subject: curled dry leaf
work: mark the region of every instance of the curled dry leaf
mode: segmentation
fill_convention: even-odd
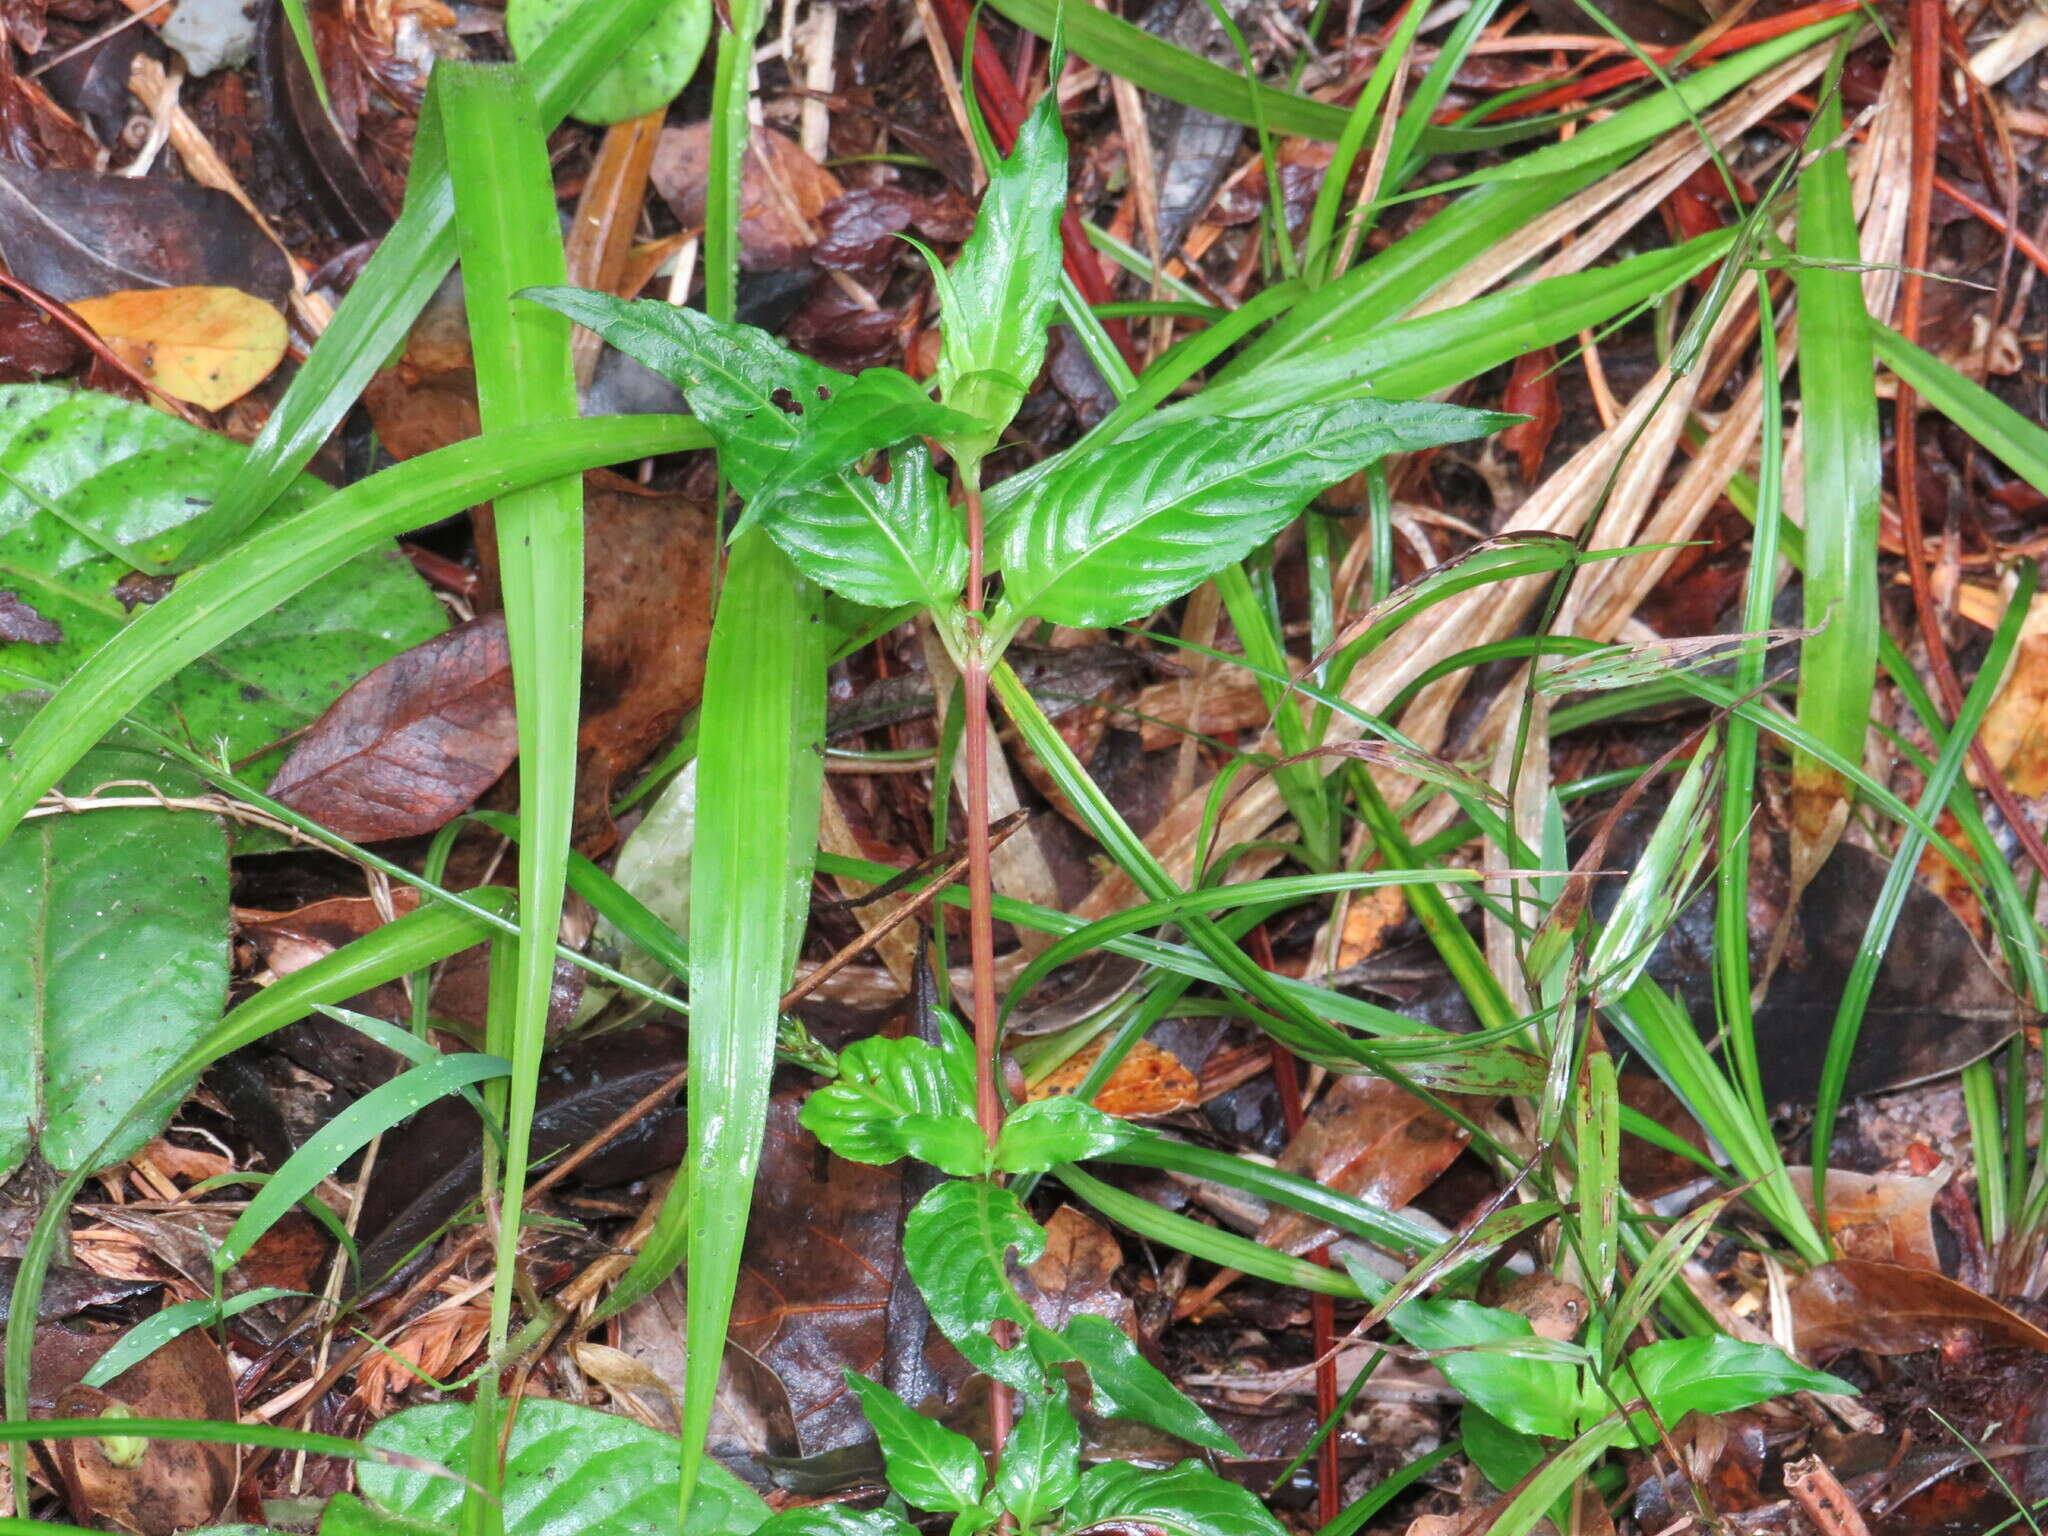
[[[1933,1227],[1933,1204],[1950,1177],[1945,1168],[1924,1177],[1892,1172],[1868,1174],[1830,1168],[1827,1177],[1827,1224],[1838,1251],[1848,1257],[1932,1271],[1942,1270]],[[1811,1168],[1788,1168],[1788,1177],[1810,1211],[1813,1207]]]
[[[287,338],[283,315],[268,303],[233,288],[203,286],[125,290],[73,302],[72,309],[107,342],[112,351],[166,396],[216,411],[240,398],[269,376],[284,356]]]
[[[758,126],[752,132],[743,176],[740,265],[749,272],[780,270],[802,265],[815,239],[817,216],[844,190],[839,180],[787,136]],[[654,186],[686,229],[703,227],[710,124],[698,123],[663,130],[649,174]]]
[[[273,781],[271,792],[280,801],[352,841],[372,841],[431,833],[467,809],[508,767],[518,752],[513,691],[504,615],[485,615],[411,648],[368,673],[308,728]]]
[[[2048,1333],[1998,1302],[1936,1272],[1856,1259],[1844,1259],[1812,1269],[1790,1290],[1793,1337],[1802,1356],[1855,1348],[1879,1355],[1903,1355],[1939,1347],[1959,1335],[1972,1336],[1982,1345],[2048,1352]]]

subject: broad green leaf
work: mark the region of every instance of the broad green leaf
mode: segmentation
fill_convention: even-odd
[[[712,0],[665,0],[653,19],[584,92],[569,112],[573,117],[600,126],[646,115],[669,103],[691,80],[710,34]],[[505,17],[506,35],[516,57],[526,60],[576,7],[576,0],[508,0]]]
[[[1851,760],[1860,760],[1870,716],[1878,652],[1878,547],[1881,481],[1880,432],[1870,323],[1864,302],[1857,227],[1844,150],[1833,148],[1804,169],[1799,175],[1798,266],[1793,270],[1800,322],[1799,371],[1803,435],[1804,625],[1819,632],[1802,642],[1796,717],[1804,728]],[[1807,754],[1794,753],[1794,821],[1810,845],[1846,787],[1831,769]],[[1828,91],[1812,131],[1817,142],[1830,143],[1842,132],[1840,93]]]
[[[823,403],[806,407],[801,417],[802,433],[793,451],[783,456],[777,468],[750,498],[741,529],[792,493],[807,491],[816,482],[850,466],[863,473],[870,472],[863,460],[915,437],[955,435],[976,429],[977,420],[932,401],[924,386],[894,368],[872,368],[835,389]]]
[[[329,636],[329,622],[352,612],[348,587],[374,582],[372,563],[395,559],[380,552],[394,536],[538,479],[677,449],[702,440],[688,418],[628,417],[557,423],[513,436],[471,439],[404,462],[265,524],[265,536],[182,576],[168,596],[144,608],[64,671],[72,673],[40,714],[8,742],[9,752],[0,762],[0,837],[12,830],[29,807],[128,712],[150,716],[149,696],[207,653],[242,660],[253,647],[288,660],[306,653],[267,649],[291,626],[316,647],[305,659],[303,701],[286,698],[296,711],[278,711],[302,724],[366,668],[435,631],[399,631],[387,618],[384,639],[351,621]],[[218,731],[249,749],[275,738],[257,683],[258,697],[246,706],[251,720],[238,720],[200,696],[210,743]],[[0,647],[5,665],[33,669],[32,646]],[[180,703],[181,687],[173,685],[160,702]],[[331,666],[342,681],[328,687],[322,668]],[[288,602],[310,587],[315,592],[304,604]]]
[[[1461,1413],[1459,1426],[1467,1455],[1495,1488],[1504,1491],[1511,1489],[1542,1463],[1546,1453],[1543,1441],[1537,1436],[1510,1427],[1482,1408],[1468,1402]]]
[[[1282,1528],[1251,1490],[1223,1478],[1192,1460],[1163,1471],[1122,1462],[1104,1462],[1085,1471],[1058,1527],[1064,1533],[1101,1525],[1158,1529],[1174,1536],[1281,1536]]]
[[[228,844],[220,821],[203,814],[134,807],[40,816],[0,845],[0,1010],[12,1048],[0,1052],[0,1184],[34,1151],[59,1172],[106,1166],[136,1151],[162,1128],[175,1104],[134,1112],[163,1072],[215,1026],[226,999],[228,979]],[[122,735],[88,752],[65,781],[66,792],[83,797],[110,780],[152,781],[167,795],[192,795],[202,787],[189,775]],[[0,700],[0,741],[13,742],[33,709],[32,695]]]
[[[973,1117],[972,1061],[937,1049],[919,1039],[876,1037],[855,1041],[839,1055],[840,1076],[813,1091],[800,1113],[800,1123],[828,1148],[853,1161],[884,1165],[906,1155],[917,1157],[955,1176],[978,1174],[986,1169],[987,1143]]]
[[[1027,1531],[1053,1515],[1072,1497],[1079,1480],[1080,1430],[1067,1404],[1063,1388],[1047,1395],[1023,1397],[1011,1432],[1002,1449],[994,1488],[1005,1506]]]
[[[651,301],[628,302],[575,288],[531,289],[526,296],[557,309],[603,336],[611,345],[675,382],[718,444],[720,466],[740,495],[750,501],[804,448],[809,416],[851,383],[845,376],[794,353],[757,328],[713,320],[696,311]],[[897,453],[886,485],[848,465],[839,466],[799,496],[781,495],[759,522],[807,577],[851,600],[877,608],[913,603],[942,608],[956,598],[968,568],[965,539],[921,445]]]
[[[1387,1315],[1390,1326],[1412,1346],[1434,1352],[1433,1364],[1464,1396],[1511,1428],[1530,1434],[1561,1436],[1572,1432],[1578,1393],[1578,1371],[1562,1347],[1538,1338],[1526,1316],[1461,1300],[1431,1299],[1408,1302]],[[1507,1352],[1525,1347],[1529,1353]]]
[[[331,1497],[321,1512],[317,1536],[455,1536],[454,1528],[440,1523],[398,1516],[374,1508],[354,1493],[343,1491]]]
[[[1170,1379],[1144,1358],[1128,1335],[1108,1320],[1090,1313],[1074,1316],[1061,1333],[1069,1347],[1088,1370],[1093,1389],[1093,1409],[1103,1416],[1133,1419],[1197,1445],[1232,1456],[1243,1454],[1234,1441],[1204,1410],[1173,1385]]]
[[[995,1167],[1010,1173],[1039,1173],[1057,1164],[1082,1160],[1116,1150],[1147,1134],[1112,1117],[1082,1100],[1068,1096],[1055,1096],[1028,1102],[1006,1117],[994,1150]]]
[[[1038,375],[1046,347],[1046,331],[1057,302],[1061,264],[1059,224],[1066,200],[1067,156],[1056,91],[1046,91],[1024,122],[1010,154],[991,169],[972,235],[949,273],[940,279],[942,346],[935,377],[943,402],[979,422],[978,430],[947,435],[955,456],[975,465],[994,445]]]
[[[845,1376],[880,1444],[890,1487],[913,1506],[930,1511],[960,1514],[978,1510],[987,1479],[981,1451],[966,1437],[918,1413],[885,1386],[849,1369]]]
[[[503,1489],[505,1536],[552,1536],[568,1532],[604,1532],[608,1536],[676,1536],[677,1444],[675,1438],[621,1417],[555,1400],[528,1398],[518,1403],[505,1459]],[[459,1459],[470,1432],[471,1406],[462,1402],[406,1409],[373,1425],[362,1440],[366,1449],[396,1452],[447,1465]],[[408,1518],[448,1523],[456,1514],[463,1498],[460,1484],[405,1468],[364,1462],[357,1479],[364,1495],[380,1507]],[[767,1519],[767,1506],[730,1472],[707,1459],[698,1480],[683,1536],[747,1536]]]
[[[998,1349],[988,1332],[997,1321],[1008,1321],[1023,1329],[1034,1321],[1006,1277],[1007,1256],[1014,1249],[1020,1263],[1029,1263],[1044,1250],[1045,1234],[1006,1188],[980,1181],[950,1180],[929,1191],[905,1220],[903,1243],[904,1260],[937,1326],[977,1370],[1022,1390],[1039,1390],[1044,1376],[1028,1348]]]
[[[760,1536],[915,1536],[914,1528],[900,1517],[885,1509],[855,1510],[843,1504],[825,1503],[795,1507],[781,1512],[756,1529]]]
[[[207,529],[206,553],[217,551],[245,529],[284,489],[357,401],[367,383],[403,343],[410,327],[455,262],[454,204],[443,145],[429,135],[414,147],[404,210],[354,284],[224,492]],[[628,49],[671,0],[584,0],[523,63],[537,98],[543,127],[551,130],[616,57]]]
[[[247,452],[240,445],[133,402],[51,386],[19,385],[0,387],[0,583],[62,634],[52,643],[0,643],[0,692],[28,686],[28,678],[59,684],[163,592],[150,573],[183,570],[185,545]],[[247,624],[177,675],[140,713],[143,719],[241,757],[305,726],[364,671],[447,627],[429,591],[395,549],[362,554],[291,602],[280,593]],[[331,493],[322,483],[302,476],[282,499],[278,516],[301,511]]]
[[[1647,1398],[1667,1427],[1692,1410],[1710,1414],[1731,1411],[1795,1392],[1853,1395],[1857,1389],[1839,1378],[1798,1364],[1777,1347],[1737,1340],[1725,1335],[1664,1340],[1635,1350],[1627,1357],[1627,1369],[1611,1383],[1624,1401],[1639,1394]],[[1607,1406],[1603,1394],[1599,1410]]]
[[[1388,454],[1477,437],[1510,424],[1514,418],[1439,404],[1363,400],[1302,407],[1223,431],[1212,421],[1176,423],[1136,439],[1099,449],[1046,475],[1000,529],[1000,558],[1008,613],[1081,627],[1120,623],[1158,608],[1273,536],[1318,492]]]

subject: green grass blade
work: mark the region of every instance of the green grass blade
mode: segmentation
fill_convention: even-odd
[[[416,144],[404,211],[348,293],[281,400],[212,515],[203,548],[197,541],[190,552],[197,559],[235,539],[281,493],[350,409],[372,377],[394,353],[455,260],[454,203],[445,156],[438,145]],[[551,131],[597,79],[671,0],[584,0],[553,28],[523,66],[538,103],[543,129]]]
[[[1803,429],[1804,624],[1822,631],[1802,643],[1797,712],[1800,724],[1847,758],[1861,760],[1876,676],[1879,625],[1877,553],[1881,468],[1871,331],[1863,299],[1858,236],[1844,150],[1834,149],[1817,158],[1799,177],[1798,252],[1804,263],[1794,273],[1802,338],[1799,360]],[[1794,885],[1801,888],[1839,835],[1848,788],[1838,776],[1806,754],[1795,754],[1793,787]],[[1830,142],[1842,133],[1840,93],[1830,91],[1813,126],[1817,142]]]
[[[168,1305],[125,1332],[113,1346],[95,1362],[82,1379],[82,1385],[99,1389],[144,1358],[195,1327],[210,1327],[270,1301],[308,1297],[310,1293],[270,1286],[257,1287],[218,1303],[210,1296]]]
[[[1901,838],[1873,909],[1840,1001],[1830,1035],[1814,1110],[1812,1163],[1813,1195],[1821,1229],[1825,1231],[1825,1180],[1834,1128],[1863,1015],[1927,840],[1917,829],[1909,827]],[[2005,676],[2038,583],[2038,570],[2031,560],[2018,565],[2015,590],[1957,718],[1948,741],[1927,780],[1918,805],[1923,814],[1937,813],[1959,781],[1971,744]]]
[[[686,1505],[702,1462],[761,1145],[782,990],[791,976],[806,915],[822,781],[824,645],[817,595],[765,533],[756,531],[735,542],[713,629],[702,705],[696,830],[691,876],[688,1156],[661,1221],[672,1233],[687,1212],[687,1367],[681,1421],[681,1498]],[[636,1270],[657,1247],[651,1239]]]
[[[765,16],[765,0],[734,0],[726,11],[730,26],[720,32],[715,58],[704,240],[705,311],[714,319],[730,321],[735,318],[743,167],[750,133],[747,106],[755,37]],[[688,1486],[682,1494],[687,1505]]]
[[[1877,359],[1912,388],[1918,396],[1963,430],[2037,490],[2048,495],[2048,432],[1936,357],[1874,320],[1870,328]]]
[[[24,813],[101,737],[176,672],[343,563],[415,527],[449,517],[481,501],[562,474],[709,443],[700,426],[684,417],[622,417],[547,423],[511,436],[474,438],[401,463],[265,527],[264,536],[184,576],[166,599],[143,610],[55,693],[0,759],[0,837],[12,831]]]

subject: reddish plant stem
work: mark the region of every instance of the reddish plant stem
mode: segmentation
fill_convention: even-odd
[[[1311,1296],[1312,1343],[1316,1360],[1316,1410],[1319,1423],[1326,1423],[1337,1414],[1338,1388],[1333,1297],[1317,1292]],[[1317,1448],[1318,1524],[1326,1526],[1337,1519],[1342,1510],[1340,1451],[1340,1428],[1333,1427]],[[1292,1052],[1276,1044],[1272,1053],[1272,1070],[1281,1105],[1283,1128],[1291,1144],[1300,1133],[1304,1118],[1297,1061]],[[1247,948],[1260,967],[1270,972],[1276,969],[1269,939],[1263,924],[1250,933]],[[1319,1245],[1305,1255],[1314,1263],[1329,1265],[1328,1245]]]
[[[1003,1112],[996,1088],[995,1066],[999,1045],[992,907],[991,841],[989,828],[988,661],[983,649],[982,612],[985,598],[984,523],[977,464],[963,476],[969,558],[966,592],[967,655],[962,669],[969,905],[969,932],[976,1061],[976,1117],[984,1136],[992,1146],[1000,1133]],[[996,1455],[1008,1437],[1013,1417],[1012,1397],[1006,1384],[990,1381],[991,1453]],[[1005,1348],[1010,1343],[1000,1325],[996,1342]]]
[[[1917,345],[1922,324],[1939,129],[1944,13],[1939,0],[1910,0],[1908,57],[1913,108],[1911,173],[1900,307],[1900,334]],[[1895,403],[1895,487],[1905,562],[1919,627],[1942,705],[1952,720],[1961,712],[1964,694],[1951,659],[1930,584],[1917,479],[1917,396],[1901,379]],[[1970,746],[1980,780],[2037,869],[2048,876],[2048,849],[1978,734]]]

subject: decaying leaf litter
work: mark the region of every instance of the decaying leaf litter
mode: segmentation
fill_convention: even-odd
[[[2033,595],[2048,472],[2040,360],[2039,17],[1989,4],[1290,6],[815,5],[278,3],[15,0],[0,6],[0,653],[7,1058],[0,1066],[0,1279],[8,1283],[7,1418],[184,1421],[11,1435],[16,1514],[99,1529],[900,1530],[902,1519],[1210,1531],[1977,1530],[2036,1521],[2048,1167],[2037,1147],[2047,600]],[[974,1066],[1000,1009],[1001,1072]]]

